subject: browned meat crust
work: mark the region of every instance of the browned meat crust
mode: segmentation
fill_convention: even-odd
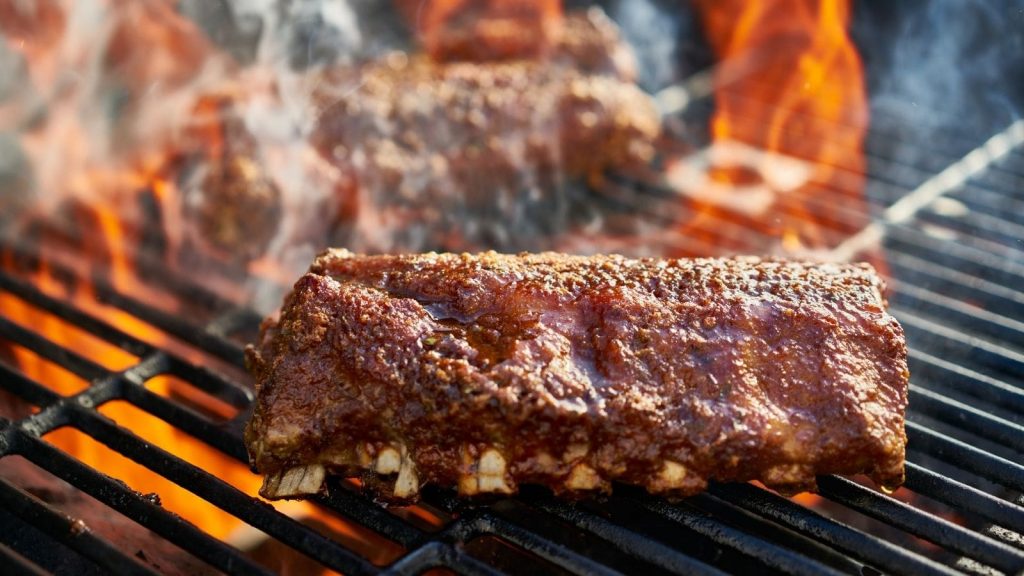
[[[425,56],[414,57],[398,54],[356,67],[343,67],[324,72],[313,98],[322,111],[310,139],[322,157],[339,170],[338,225],[331,241],[362,252],[420,251],[427,249],[463,250],[523,246],[524,231],[541,235],[564,227],[564,222],[552,222],[546,228],[538,223],[564,214],[564,190],[569,180],[599,180],[607,170],[626,171],[648,166],[654,155],[654,142],[660,131],[660,118],[652,98],[628,79],[631,59],[612,22],[598,10],[566,18],[565,36],[556,55],[546,59],[439,63]]]
[[[368,251],[405,251],[435,247],[453,250],[508,243],[492,230],[523,229],[537,206],[551,206],[566,178],[596,179],[607,170],[625,171],[647,165],[654,155],[653,142],[661,127],[652,99],[636,86],[609,76],[588,75],[531,62],[437,65],[423,58],[390,63],[374,63],[346,73],[353,77],[326,81],[336,89],[352,92],[349,97],[320,96],[328,105],[311,139],[321,154],[340,170],[341,180],[350,184],[340,190],[341,204],[350,210],[341,215],[343,234],[334,240],[351,248]]]
[[[461,6],[426,7],[418,0],[399,0],[407,18],[416,29],[427,53],[435,60],[441,62],[469,61],[482,62],[505,60],[545,60],[588,73],[610,73],[630,82],[635,79],[637,65],[632,51],[622,38],[618,27],[599,6],[570,11],[561,17],[561,2],[547,0],[530,5],[496,6],[478,2],[464,2]]]
[[[555,254],[362,256],[336,249],[319,256],[285,301],[279,320],[264,323],[261,342],[246,353],[257,384],[258,403],[245,435],[253,466],[268,477],[262,494],[273,498],[317,491],[325,471],[370,479],[397,473],[383,497],[413,500],[424,482],[458,487],[462,495],[514,492],[520,483],[540,483],[560,492],[610,489],[610,480],[640,485],[653,492],[686,495],[702,490],[710,479],[729,481],[756,479],[782,490],[813,489],[817,473],[866,473],[883,486],[898,486],[903,478],[908,373],[903,329],[886,312],[879,279],[868,265],[814,264],[753,259],[633,260],[615,256],[578,257]]]

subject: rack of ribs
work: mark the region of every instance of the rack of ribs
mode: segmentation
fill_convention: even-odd
[[[332,249],[319,256],[286,298],[279,317],[263,323],[260,341],[247,349],[247,363],[256,380],[258,401],[245,437],[253,468],[266,476],[261,493],[268,498],[298,497],[319,491],[326,474],[356,477],[385,501],[413,501],[425,483],[456,487],[461,495],[514,493],[524,483],[543,485],[562,495],[610,491],[612,482],[639,485],[654,493],[682,496],[702,491],[709,481],[758,481],[786,493],[815,488],[815,475],[865,473],[884,488],[898,486],[903,480],[908,372],[903,328],[886,311],[882,282],[869,265],[808,263],[757,259],[629,259],[618,256],[443,254],[364,256]]]
[[[395,54],[356,66],[340,66],[322,72],[312,98],[320,112],[309,140],[324,160],[338,171],[338,219],[330,243],[366,252],[540,248],[551,235],[565,230],[572,211],[567,208],[568,184],[581,181],[598,183],[606,172],[626,173],[647,167],[655,156],[655,142],[660,132],[660,117],[653,99],[633,82],[634,60],[613,22],[598,9],[567,14],[554,48],[542,57],[472,61],[459,59],[439,61],[424,54]]]

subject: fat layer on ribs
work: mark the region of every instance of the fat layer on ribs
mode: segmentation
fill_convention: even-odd
[[[253,467],[266,476],[261,494],[271,498],[298,496],[318,491],[326,473],[361,477],[386,500],[414,500],[425,482],[456,487],[461,495],[514,492],[521,483],[542,484],[558,492],[609,491],[612,480],[642,486],[651,492],[686,495],[701,491],[709,480],[736,481],[755,479],[786,492],[814,488],[816,474],[864,472],[883,486],[897,486],[903,479],[908,372],[903,330],[886,311],[881,281],[868,264],[817,264],[748,258],[677,260],[553,254],[363,256],[333,249],[319,256],[285,300],[279,319],[263,323],[260,343],[247,349],[247,361],[256,381],[258,401],[245,436]]]

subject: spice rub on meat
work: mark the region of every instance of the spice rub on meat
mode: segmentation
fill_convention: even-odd
[[[311,97],[320,111],[309,138],[312,145],[337,174],[337,216],[330,243],[366,252],[532,248],[568,226],[572,185],[584,182],[597,183],[609,172],[628,174],[645,168],[653,161],[661,120],[653,98],[633,82],[632,56],[613,24],[600,10],[568,15],[558,44],[547,57],[489,61],[437,61],[425,55],[395,54],[357,66],[336,67],[322,72]]]
[[[755,479],[786,492],[815,488],[815,475],[864,473],[883,486],[896,486],[903,480],[908,372],[903,330],[886,311],[881,281],[869,265],[819,264],[755,259],[629,259],[617,256],[443,254],[364,256],[334,249],[319,256],[287,297],[278,320],[264,322],[260,343],[247,349],[248,366],[256,378],[258,402],[245,436],[253,467],[266,476],[261,494],[269,498],[293,497],[318,491],[326,474],[360,476],[386,500],[414,500],[425,482],[457,487],[460,494],[513,493],[523,482],[545,485],[559,493],[610,490],[611,481],[640,485],[653,492],[685,496],[702,490],[709,480],[740,481]]]

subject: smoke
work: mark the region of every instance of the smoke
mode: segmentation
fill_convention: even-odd
[[[17,31],[1,20],[0,81],[0,154],[0,189],[6,214],[36,195],[33,214],[75,213],[81,206],[127,222],[125,227],[163,235],[149,247],[158,261],[205,278],[212,270],[239,282],[270,266],[283,278],[293,278],[330,241],[363,250],[414,250],[492,247],[511,250],[548,247],[571,219],[568,198],[584,195],[561,172],[565,168],[578,180],[597,175],[608,161],[633,162],[649,156],[658,114],[620,68],[617,30],[599,10],[574,21],[583,43],[559,47],[565,66],[496,65],[493,72],[467,64],[441,70],[393,50],[407,48],[412,35],[387,3],[364,0],[37,0],[55,9],[52,20],[28,17]],[[315,148],[312,135],[330,108],[352,123]],[[363,160],[390,170],[354,170]],[[574,167],[564,167],[563,151],[571,150]],[[654,48],[647,60],[663,59]],[[376,79],[377,89],[362,85]]]
[[[1024,10],[1013,0],[954,2],[930,1],[902,2],[863,2],[858,5],[858,26],[853,32],[868,68],[873,108],[883,114],[879,119],[902,118],[905,122],[903,129],[924,133],[930,131],[961,132],[980,136],[993,133],[1007,126],[1021,114],[1020,105],[1024,98]]]
[[[685,27],[681,19],[691,12],[663,5],[652,0],[632,0],[617,3],[613,10],[613,17],[621,26],[625,39],[633,48],[637,56],[639,72],[638,83],[647,90],[653,92],[661,89],[680,78],[680,58],[677,52],[679,33]]]

